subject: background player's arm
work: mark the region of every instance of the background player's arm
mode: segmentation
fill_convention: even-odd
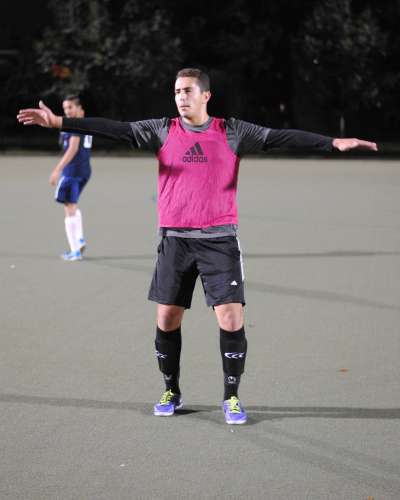
[[[60,174],[65,166],[70,163],[77,153],[79,149],[80,137],[76,136],[72,136],[69,141],[69,145],[64,154],[52,172],[49,181],[52,186],[56,185]]]

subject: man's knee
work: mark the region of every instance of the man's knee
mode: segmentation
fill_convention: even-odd
[[[157,324],[160,329],[165,332],[169,331],[173,331],[180,327],[184,311],[184,308],[179,306],[171,305],[158,304],[157,311]]]
[[[243,324],[243,308],[242,304],[238,303],[233,303],[229,304],[226,304],[215,306],[215,310],[219,326],[225,331],[234,332],[242,328]]]
[[[77,206],[76,204],[66,203],[64,205],[65,213],[66,217],[71,217],[75,216],[77,208]]]

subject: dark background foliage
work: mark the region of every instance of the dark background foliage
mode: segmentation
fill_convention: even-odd
[[[193,2],[158,0],[34,0],[2,3],[0,7],[0,75],[2,86],[0,97],[0,134],[2,147],[33,145],[37,132],[26,133],[15,121],[16,109],[33,105],[41,98],[60,112],[62,96],[78,92],[84,100],[88,115],[128,120],[174,115],[173,84],[176,71],[182,67],[198,66],[208,71],[211,77],[213,96],[209,110],[215,115],[236,117],[272,127],[289,127],[318,131],[332,135],[360,136],[397,143],[400,129],[399,107],[400,51],[399,23],[400,15],[400,0],[307,0],[299,2],[289,0],[254,2],[243,0]]]

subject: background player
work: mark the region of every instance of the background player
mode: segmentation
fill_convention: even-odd
[[[351,138],[339,139],[297,130],[275,130],[231,118],[227,120],[208,116],[207,107],[211,95],[209,77],[198,69],[188,68],[178,72],[175,83],[175,100],[180,118],[166,118],[129,123],[99,118],[72,119],[56,116],[42,102],[39,109],[20,110],[18,120],[27,125],[35,124],[83,133],[96,134],[115,139],[126,140],[137,148],[146,148],[156,152],[159,162],[159,184],[158,201],[159,221],[162,239],[158,248],[158,257],[148,299],[157,302],[156,354],[167,389],[154,409],[154,415],[169,416],[182,406],[179,378],[181,343],[181,324],[184,311],[190,307],[196,279],[200,275],[208,305],[214,308],[220,330],[220,346],[224,378],[224,396],[223,409],[226,422],[230,424],[246,423],[246,413],[238,398],[239,379],[244,371],[247,348],[243,317],[244,295],[242,256],[236,235],[237,221],[236,193],[240,158],[247,153],[262,152],[275,147],[304,148],[315,151],[348,150],[358,148],[377,151],[376,143]]]
[[[81,193],[88,181],[91,175],[90,156],[90,152],[92,144],[92,136],[75,133],[65,132],[60,132],[60,142],[64,151],[64,154],[50,175],[50,184],[56,186],[55,197],[57,202],[64,204],[65,218],[65,229],[68,242],[71,249],[60,256],[67,261],[74,261],[81,260],[86,244],[83,233],[83,229],[82,214],[77,204]],[[65,116],[69,118],[83,118],[84,111],[78,96],[66,96],[62,103]]]

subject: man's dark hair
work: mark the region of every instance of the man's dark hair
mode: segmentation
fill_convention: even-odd
[[[183,77],[192,77],[197,79],[199,87],[202,92],[210,90],[210,79],[208,75],[200,69],[196,68],[184,68],[177,72],[176,79]]]
[[[75,105],[83,107],[79,96],[71,94],[64,97],[63,101],[72,101]]]

